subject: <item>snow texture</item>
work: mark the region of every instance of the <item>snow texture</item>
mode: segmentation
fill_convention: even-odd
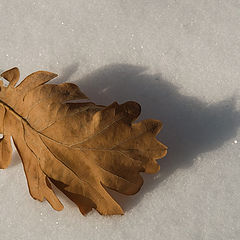
[[[57,194],[66,206],[62,212],[55,212],[46,201],[42,203],[33,200],[29,194],[23,169],[18,155],[15,151],[11,166],[5,170],[0,170],[0,240],[50,239],[59,240],[95,239],[178,240],[202,239],[213,240],[240,239],[240,99],[240,0],[100,0],[38,0],[0,0],[0,70],[3,71],[16,66],[21,69],[21,79],[36,70],[46,70],[60,74],[55,82],[69,81],[76,83],[91,99],[99,104],[109,104],[116,100],[121,103],[128,100],[137,100],[142,106],[142,118],[154,118],[162,120],[164,127],[158,138],[169,147],[169,154],[159,162],[161,166],[159,174],[148,176],[144,175],[145,183],[140,192],[134,196],[128,197],[112,193],[126,211],[125,216],[102,217],[95,210],[86,217],[82,216],[75,205],[57,190]]]

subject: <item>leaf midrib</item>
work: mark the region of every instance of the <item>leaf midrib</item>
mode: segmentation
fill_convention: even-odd
[[[18,113],[11,107],[7,104],[1,100],[0,99],[0,104],[2,104],[10,111],[19,118],[26,123],[29,127],[40,135],[49,139],[57,143],[67,147],[74,148],[74,146],[78,144],[80,144],[97,135],[102,133],[102,132],[108,128],[113,124],[125,118],[127,116],[125,116],[114,121],[103,129],[97,133],[90,136],[79,143],[74,144],[70,145],[65,144],[49,137],[33,128],[27,120]],[[120,144],[130,140],[132,138],[137,138],[147,132],[145,131],[140,134],[136,136],[128,137],[130,138],[125,139],[125,141],[119,143],[110,148],[104,148],[100,149],[94,148],[83,148],[75,147],[76,148],[82,150],[101,151],[119,151],[114,149],[114,148],[120,145]]]

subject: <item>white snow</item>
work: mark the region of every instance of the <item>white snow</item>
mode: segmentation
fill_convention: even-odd
[[[161,168],[160,173],[153,176],[144,175],[145,183],[139,194],[128,197],[112,193],[126,211],[124,216],[103,217],[94,211],[86,217],[82,216],[75,205],[62,194],[56,190],[66,208],[61,212],[54,211],[46,201],[42,203],[33,200],[29,195],[22,165],[16,151],[11,166],[5,170],[0,170],[0,240],[71,239],[124,239],[179,240],[202,239],[213,240],[240,239],[240,86],[240,0],[198,0],[150,0],[146,1],[132,0],[77,0],[60,1],[0,0],[0,72],[16,66],[21,69],[21,79],[39,69],[58,73],[59,77],[55,82],[69,81],[77,83],[80,87],[91,99],[99,104],[109,104],[114,101],[137,100],[142,106],[142,118],[154,118],[162,120],[164,127],[158,138],[169,147],[169,155],[164,159],[159,161]]]

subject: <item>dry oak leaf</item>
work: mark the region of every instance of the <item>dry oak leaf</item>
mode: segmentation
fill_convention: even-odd
[[[38,71],[28,76],[16,87],[20,75],[18,68],[13,68],[1,74],[5,81],[0,81],[0,132],[4,135],[0,142],[0,168],[7,168],[11,160],[12,151],[10,138],[11,137],[22,160],[31,196],[35,199],[42,201],[46,199],[55,210],[62,210],[63,206],[52,190],[50,180],[58,188],[78,206],[82,214],[86,214],[94,208],[101,214],[106,215],[123,214],[123,210],[115,200],[110,196],[105,187],[112,189],[127,195],[134,194],[139,191],[144,181],[139,172],[156,173],[160,168],[156,160],[165,156],[168,148],[156,139],[162,125],[158,120],[149,119],[134,123],[140,113],[140,104],[130,101],[123,104],[113,103],[107,107],[98,105],[91,102],[68,102],[74,100],[88,99],[75,84],[70,83],[54,84],[44,84],[57,76],[56,74],[44,71]],[[7,80],[9,85],[3,84]]]

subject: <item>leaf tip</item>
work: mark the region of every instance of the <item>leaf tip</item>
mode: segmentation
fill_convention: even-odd
[[[1,74],[0,76],[2,77],[11,83],[11,85],[13,85],[19,80],[20,76],[20,72],[18,68],[17,67],[13,67],[15,68],[12,68],[2,73]]]

